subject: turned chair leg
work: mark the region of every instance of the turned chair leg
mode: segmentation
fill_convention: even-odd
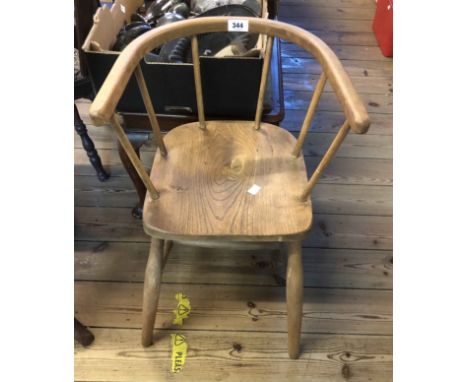
[[[301,247],[301,241],[288,243],[288,252],[287,275],[286,285],[287,311],[288,335],[288,351],[290,359],[297,359],[299,355],[302,318],[303,296],[303,273]]]
[[[145,347],[150,346],[153,342],[153,332],[159,296],[163,265],[163,253],[164,241],[159,239],[152,238],[151,241],[150,251],[145,273],[143,297],[143,305],[142,309],[143,313],[142,340],[142,345]]]
[[[82,142],[82,145],[86,152],[91,164],[95,170],[100,181],[104,181],[108,179],[109,175],[104,169],[100,158],[95,147],[93,142],[89,136],[87,130],[86,126],[82,120],[80,116],[77,108],[75,103],[74,108],[74,124],[75,130],[80,137]]]

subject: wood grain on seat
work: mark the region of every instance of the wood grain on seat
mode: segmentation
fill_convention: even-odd
[[[200,129],[198,122],[182,125],[167,133],[164,140],[168,153],[167,157],[163,157],[157,151],[151,173],[151,179],[161,197],[156,200],[146,199],[143,215],[144,228],[149,235],[169,239],[227,239],[239,241],[286,241],[300,238],[309,231],[312,221],[312,207],[310,199],[300,202],[300,195],[307,183],[306,169],[303,157],[294,157],[292,153],[296,140],[289,132],[271,124],[262,123],[259,130],[255,130],[252,121],[208,121],[206,130]],[[262,188],[254,195],[247,192],[255,184]]]

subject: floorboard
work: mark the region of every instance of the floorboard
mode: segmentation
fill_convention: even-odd
[[[392,61],[353,60],[341,60],[343,66],[351,77],[363,76],[366,77],[377,77],[386,80],[392,80]],[[282,57],[283,71],[285,73],[303,73],[320,75],[322,71],[318,62],[311,58],[293,57],[286,57]]]
[[[367,8],[346,7],[342,6],[338,7],[332,7],[316,6],[312,4],[308,5],[300,4],[301,5],[293,4],[287,4],[289,5],[279,7],[279,16],[280,20],[284,17],[292,17],[306,19],[310,19],[312,25],[312,23],[315,18],[321,19],[338,20],[364,20],[369,22],[374,18],[375,10],[371,8]]]
[[[286,316],[285,292],[283,287],[230,285],[165,283],[161,289],[158,306],[158,312],[155,329],[177,330],[178,326],[171,324],[174,317],[173,310],[177,308],[176,293],[183,292],[190,300],[193,310],[183,324],[184,329],[207,330],[286,332]],[[324,288],[305,288],[304,297],[302,333],[378,334],[390,335],[392,330],[391,307],[392,292],[387,290]],[[75,282],[75,316],[92,327],[141,328],[141,305],[143,289],[143,283]]]
[[[286,260],[284,248],[243,251],[196,248],[175,244],[165,269],[155,333],[156,343],[145,350],[140,345],[142,286],[149,245],[148,237],[143,232],[141,222],[130,216],[137,199],[135,191],[119,160],[115,136],[109,127],[93,127],[88,115],[89,100],[78,100],[76,104],[105,167],[112,176],[107,182],[99,182],[76,133],[74,144],[75,168],[75,316],[90,327],[96,338],[88,349],[75,344],[75,381],[113,382],[156,381],[305,381],[309,382],[362,381],[386,382],[392,380],[392,319],[393,255],[392,251],[393,61],[382,56],[372,31],[375,2],[371,0],[282,0],[279,12],[280,20],[305,28],[323,39],[339,57],[368,108],[372,125],[367,135],[350,134],[313,191],[314,221],[312,230],[303,243],[304,291],[304,313],[300,359],[290,360],[287,354],[285,287]],[[281,126],[297,136],[311,96],[321,72],[320,66],[306,51],[284,41],[282,48],[286,114]],[[303,152],[310,175],[344,120],[343,113],[328,84],[305,142]],[[171,371],[170,335],[174,333],[185,334],[188,344],[187,360],[181,372],[175,375]],[[186,293],[192,303],[192,312],[181,328],[172,324],[176,292]],[[142,160],[147,169],[151,166],[155,148],[150,140],[142,148]]]
[[[375,78],[358,76],[359,77],[350,77],[354,85],[359,94],[366,94],[391,95],[393,91],[393,86],[392,82],[388,81],[379,80]],[[311,92],[314,90],[320,75],[300,74],[295,74],[285,73],[283,77],[284,87],[290,91],[307,91]],[[333,92],[331,85],[327,83],[324,90],[324,93],[329,93]]]
[[[279,382],[287,381],[302,382],[344,381],[349,380],[367,382],[371,381],[382,382],[391,381],[392,369],[392,338],[387,336],[304,334],[302,351],[306,356],[294,361],[289,359],[285,347],[286,338],[284,333],[205,331],[180,330],[187,337],[188,347],[187,361],[182,371],[177,376],[170,372],[171,362],[170,339],[168,332],[161,332],[155,346],[145,349],[140,346],[139,331],[130,329],[97,328],[93,331],[96,337],[92,350],[79,348],[75,349],[75,381],[117,381],[128,382],[141,381],[148,382],[172,380],[191,381],[246,381],[263,380]]]
[[[358,9],[369,8],[375,11],[375,0],[281,0],[281,8],[290,5],[296,5],[318,7],[328,7],[337,8],[341,7],[354,8],[360,8]]]
[[[284,286],[284,282],[286,259],[283,252],[274,250],[252,251],[219,250],[204,248],[192,248],[176,244],[165,268],[163,279],[164,283],[239,285],[262,286]],[[305,287],[377,289],[392,290],[392,269],[393,259],[392,252],[387,250],[362,250],[319,248],[303,248],[304,279]],[[75,281],[104,281],[142,283],[150,243],[107,241],[75,241]]]
[[[393,58],[388,58],[383,56],[378,46],[363,46],[335,44],[329,44],[330,47],[338,57],[341,60],[370,61],[391,62]],[[310,53],[301,48],[296,45],[287,43],[282,43],[281,48],[283,57],[311,58]],[[291,20],[291,22],[295,22],[298,20]]]

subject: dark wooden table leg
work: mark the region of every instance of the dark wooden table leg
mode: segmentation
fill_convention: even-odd
[[[74,319],[74,339],[78,342],[83,346],[89,346],[94,340],[94,335],[83,325],[75,318]]]
[[[132,209],[132,214],[135,218],[140,219],[142,218],[142,214],[144,201],[146,194],[146,188],[144,184],[135,169],[124,149],[119,142],[118,146],[118,150],[121,161],[132,181],[138,194],[139,200],[138,204]],[[128,137],[139,158],[140,158],[140,149],[143,144],[149,139],[149,133],[129,133]]]
[[[82,120],[77,109],[76,105],[74,105],[74,124],[75,130],[80,137],[82,142],[83,147],[85,150],[91,163],[95,170],[100,181],[108,180],[109,176],[104,169],[100,158],[96,150],[93,142],[89,136],[87,130],[86,126]]]
[[[268,15],[269,19],[274,19],[276,18],[278,13],[279,5],[280,0],[268,0],[267,3]]]

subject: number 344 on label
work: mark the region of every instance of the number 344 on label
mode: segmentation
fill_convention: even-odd
[[[249,30],[249,24],[248,20],[228,20],[228,31],[231,32],[248,32]]]

